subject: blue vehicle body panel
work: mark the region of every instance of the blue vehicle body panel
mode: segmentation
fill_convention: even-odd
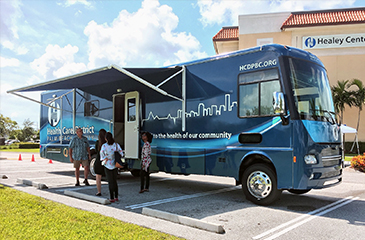
[[[257,160],[265,161],[272,166],[277,176],[278,189],[298,189],[321,188],[326,181],[341,178],[340,162],[333,160],[328,161],[328,156],[337,156],[340,152],[337,126],[328,122],[297,119],[287,110],[288,124],[284,124],[282,118],[278,114],[256,117],[239,117],[239,75],[266,69],[277,69],[282,90],[286,97],[286,106],[293,106],[288,96],[293,93],[285,91],[289,86],[284,73],[281,57],[286,57],[302,59],[324,67],[314,55],[297,49],[276,45],[263,46],[265,47],[251,49],[176,65],[175,67],[184,67],[188,86],[185,117],[186,130],[182,129],[182,104],[180,100],[153,101],[149,92],[137,87],[128,91],[139,91],[142,104],[140,114],[140,131],[148,131],[153,134],[151,171],[160,171],[183,174],[200,174],[233,177],[239,182],[245,168]],[[72,108],[70,104],[73,92],[54,102],[64,109],[61,113],[44,106],[41,107],[41,153],[44,157],[68,162],[68,146],[70,139],[74,136]],[[76,99],[77,104],[75,126],[84,128],[90,143],[94,144],[97,139],[99,129],[103,128],[111,132],[113,128],[113,102],[109,99],[101,98],[97,92],[90,93],[79,90]],[[257,133],[263,138],[258,143],[239,143],[239,136],[243,133]],[[85,116],[85,102],[98,102],[99,116]],[[69,90],[60,90],[42,93],[42,102],[47,102],[52,96],[65,94]],[[303,159],[309,152],[317,157],[318,165],[307,165]],[[140,159],[126,159],[130,169],[140,169]],[[181,81],[181,77],[176,76],[175,81]],[[322,158],[328,162],[323,165]],[[57,125],[51,116],[57,119]]]

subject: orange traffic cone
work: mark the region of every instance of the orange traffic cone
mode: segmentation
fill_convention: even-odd
[[[52,164],[53,163],[51,159],[50,158],[48,163]]]
[[[21,154],[19,154],[19,156],[18,160],[21,161],[22,161]]]
[[[31,162],[35,162],[34,154],[32,154]]]

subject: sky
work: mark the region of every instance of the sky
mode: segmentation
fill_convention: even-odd
[[[100,1],[78,0],[0,0],[0,113],[15,120],[21,128],[25,119],[32,120],[35,128],[39,128],[40,104],[7,93],[7,91],[68,76],[113,64],[122,67],[159,67],[215,55],[212,38],[223,26],[238,26],[238,15],[278,12],[286,12],[342,8],[365,7],[365,0],[301,0],[297,1],[283,0],[131,0],[104,0]],[[40,99],[40,92],[32,92],[23,95],[38,100]]]

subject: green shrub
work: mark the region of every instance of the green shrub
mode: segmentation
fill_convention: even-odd
[[[22,149],[30,149],[39,148],[39,143],[19,143],[19,147],[17,148]]]
[[[356,170],[363,172],[365,172],[365,152],[363,155],[359,155],[352,158],[351,161],[351,167],[355,169]]]
[[[8,145],[0,146],[0,149],[19,149],[19,145],[17,144],[10,144],[12,145]]]

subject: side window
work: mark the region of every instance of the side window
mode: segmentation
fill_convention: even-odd
[[[136,119],[136,100],[135,98],[132,98],[128,99],[128,121],[131,122],[135,121]]]
[[[251,116],[258,115],[259,105],[258,106],[259,100],[258,102],[259,92],[259,85],[257,82],[256,84],[252,84],[240,85],[239,89],[240,95],[240,102],[239,111],[240,117],[245,116]]]
[[[247,73],[239,75],[239,117],[260,116],[275,115],[272,107],[272,100],[273,92],[281,91],[279,79],[278,70],[276,69],[272,69]]]
[[[99,115],[100,104],[98,100],[92,100],[94,101],[89,101],[84,103],[84,116],[91,116],[98,117]]]

